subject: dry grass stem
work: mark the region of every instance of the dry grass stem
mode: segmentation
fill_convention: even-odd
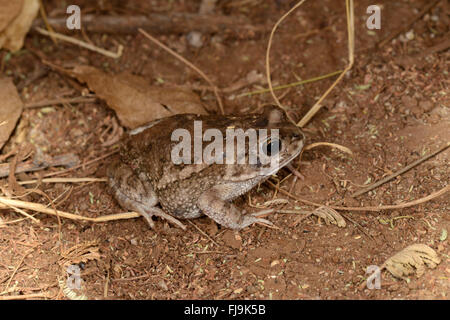
[[[319,99],[303,118],[296,124],[300,127],[304,127],[315,114],[319,111],[322,106],[323,101],[333,89],[342,79],[348,71],[352,68],[354,61],[354,11],[353,0],[346,0],[347,27],[348,35],[348,39],[349,63],[344,70],[335,81]]]
[[[218,93],[218,89],[217,87],[207,75],[194,65],[186,59],[168,47],[152,36],[143,30],[144,29],[139,28],[138,31],[144,35],[147,38],[178,59],[184,63],[203,77],[213,89],[220,109],[221,113],[224,114],[224,110],[222,102],[220,97]]]
[[[353,155],[353,152],[348,148],[344,146],[338,144],[325,142],[316,142],[318,143],[314,143],[307,145],[304,149],[304,151],[308,150],[321,146],[328,146],[334,148],[336,148],[350,155]]]
[[[50,32],[38,27],[34,28],[40,33],[44,35],[56,37],[54,38],[77,45],[81,47],[101,54],[115,59],[119,58],[122,54],[123,50],[123,46],[119,45],[116,53],[103,49],[85,42],[68,36],[53,32]]]

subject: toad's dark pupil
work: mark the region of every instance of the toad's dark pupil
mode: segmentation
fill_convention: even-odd
[[[278,154],[281,149],[281,142],[279,139],[275,139],[273,140],[269,140],[263,144],[263,151],[266,155],[267,156],[272,156]]]

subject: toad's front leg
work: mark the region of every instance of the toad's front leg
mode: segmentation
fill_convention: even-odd
[[[238,230],[242,229],[254,223],[259,222],[270,225],[274,225],[271,222],[265,219],[255,217],[254,215],[242,215],[240,211],[231,203],[225,200],[226,197],[223,191],[229,186],[223,185],[219,185],[203,193],[198,199],[197,204],[203,213],[221,225],[231,229]]]

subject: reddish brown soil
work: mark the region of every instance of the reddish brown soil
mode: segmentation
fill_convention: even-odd
[[[143,218],[94,224],[62,219],[60,226],[56,217],[38,214],[41,224],[26,220],[0,226],[0,296],[39,293],[52,299],[66,298],[58,282],[66,279],[62,251],[95,240],[101,259],[87,261],[82,271],[83,293],[90,299],[291,299],[448,299],[450,288],[449,240],[440,240],[443,230],[450,230],[450,200],[448,194],[411,208],[375,212],[340,212],[353,221],[342,229],[311,216],[294,226],[298,215],[277,213],[268,217],[279,229],[255,225],[237,233],[221,228],[208,218],[193,220],[186,233],[162,220],[156,221],[156,230],[150,230]],[[445,151],[406,173],[368,193],[356,198],[349,196],[366,183],[376,181],[450,141],[449,86],[449,51],[435,52],[421,59],[417,55],[449,38],[448,2],[442,1],[413,25],[414,38],[405,42],[405,33],[380,48],[376,44],[411,20],[429,1],[382,1],[382,30],[367,31],[365,10],[373,1],[360,0],[355,6],[356,48],[355,65],[324,102],[324,107],[305,128],[309,143],[324,141],[345,145],[354,152],[353,157],[323,146],[303,153],[299,168],[305,179],[296,183],[291,193],[302,199],[329,204],[339,201],[346,206],[373,206],[411,201],[432,193],[448,185],[450,151]],[[99,46],[114,50],[119,42],[126,47],[123,56],[117,61],[63,42],[56,44],[43,36],[32,34],[27,36],[25,49],[4,62],[3,72],[12,76],[25,102],[80,95],[82,85],[53,70],[33,81],[29,78],[47,68],[40,58],[62,66],[89,64],[112,73],[126,71],[145,77],[150,83],[179,84],[193,87],[206,84],[197,74],[138,34],[112,35],[88,34],[89,39]],[[271,56],[273,84],[284,84],[344,69],[347,62],[346,26],[344,1],[322,0],[307,2],[283,22],[275,35]],[[219,87],[228,87],[254,70],[265,74],[265,51],[270,30],[278,18],[293,5],[293,1],[233,1],[219,1],[216,13],[247,16],[253,23],[265,25],[266,33],[251,38],[204,34],[204,45],[199,49],[190,48],[183,34],[156,36],[208,74]],[[88,103],[25,110],[14,135],[2,153],[30,142],[52,156],[73,151],[84,162],[112,152],[115,146],[105,147],[101,143],[111,138],[110,126],[115,115],[104,102]],[[56,207],[64,211],[94,217],[122,211],[103,183],[67,184],[40,184],[39,189],[56,202]],[[434,270],[428,269],[422,277],[410,276],[409,281],[399,280],[383,270],[380,290],[368,290],[365,285],[367,265],[380,265],[389,257],[412,243],[426,244],[436,250],[442,261]],[[90,13],[196,12],[199,6],[193,1],[173,1],[171,7],[161,0],[159,6],[147,7],[139,1],[110,1],[104,8],[89,1],[74,1]],[[305,114],[333,80],[328,79],[277,93],[298,119]],[[249,112],[272,100],[270,94],[236,97],[240,93],[258,88],[252,87],[223,95],[226,112]],[[60,176],[73,177],[103,177],[110,157]],[[267,183],[249,192],[253,204],[284,197]],[[58,1],[46,1],[46,9],[50,16],[62,16],[65,10]],[[12,210],[1,210],[0,219],[6,223],[23,217]],[[208,106],[215,107],[215,96],[209,91],[197,91]],[[39,193],[30,193],[23,200],[47,204],[48,200]],[[285,209],[299,208],[310,210],[314,208],[289,199]],[[235,202],[240,207],[250,211],[247,194]],[[279,186],[288,191],[293,181],[291,176]],[[35,174],[20,174],[18,180],[36,178]],[[283,169],[273,183],[289,175]],[[61,168],[54,168],[40,172],[44,174]],[[6,53],[0,50],[0,58],[5,59]],[[316,33],[301,35],[317,29]]]

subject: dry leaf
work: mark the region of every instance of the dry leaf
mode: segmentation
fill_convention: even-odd
[[[339,227],[345,227],[346,223],[343,217],[335,210],[329,207],[323,206],[318,208],[310,213],[324,219],[327,224],[331,223],[335,224]]]
[[[23,108],[23,104],[20,98],[15,86],[10,78],[0,78],[0,100],[2,104],[0,108],[0,150],[9,138],[16,125],[17,121],[22,113]]]
[[[31,26],[34,19],[37,15],[39,10],[39,0],[21,0],[23,1],[0,0],[0,48],[5,48],[13,52],[19,50],[23,45],[24,39]]]
[[[20,12],[22,8],[23,2],[23,0],[18,0],[14,1],[8,0],[0,0],[0,32],[1,32],[17,17]]]
[[[67,281],[61,280],[58,281],[60,288],[61,288],[63,293],[68,299],[73,300],[88,300],[88,297],[80,291],[82,291],[83,290],[72,289],[67,286]]]
[[[435,251],[431,248],[423,244],[414,244],[404,249],[388,259],[386,261],[383,265],[392,274],[396,277],[404,279],[407,276],[412,274],[416,271],[418,277],[422,276],[425,270],[425,266],[431,268],[435,268],[440,263],[440,259]]]
[[[134,75],[124,73],[116,75],[107,74],[93,67],[87,66],[76,66],[72,72],[79,81],[87,83],[88,87],[95,92],[97,96],[105,100],[108,105],[115,111],[122,125],[132,129],[145,124],[153,120],[176,114],[188,113],[207,114],[198,96],[194,93],[186,89],[153,86],[149,85],[145,79]]]
[[[99,250],[98,243],[95,241],[88,242],[76,245],[70,248],[61,254],[63,257],[62,265],[67,266],[74,264],[78,264],[82,262],[85,263],[90,260],[100,260],[101,256]]]

